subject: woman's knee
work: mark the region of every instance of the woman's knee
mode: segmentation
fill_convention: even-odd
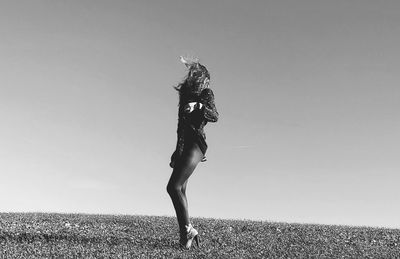
[[[168,193],[168,194],[173,195],[179,194],[180,191],[181,193],[181,189],[182,187],[176,184],[169,182],[166,188],[166,189]]]

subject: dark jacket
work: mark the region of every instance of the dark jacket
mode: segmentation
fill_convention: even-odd
[[[209,88],[205,88],[199,95],[194,95],[188,98],[186,103],[193,102],[199,102],[203,104],[203,107],[200,109],[196,109],[190,113],[185,113],[183,104],[180,105],[178,115],[177,143],[175,151],[171,157],[171,167],[173,167],[175,160],[179,158],[182,154],[184,147],[185,142],[193,140],[197,142],[204,156],[207,150],[206,136],[204,130],[204,126],[209,122],[217,122],[219,115],[216,108],[215,104],[213,91]]]

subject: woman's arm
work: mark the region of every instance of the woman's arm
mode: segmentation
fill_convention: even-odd
[[[201,92],[200,99],[204,106],[203,113],[205,119],[210,122],[217,122],[219,117],[219,115],[216,108],[215,103],[213,91],[209,88],[206,88]]]

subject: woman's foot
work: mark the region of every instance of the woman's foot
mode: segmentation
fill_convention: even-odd
[[[190,223],[188,226],[185,226],[186,230],[186,233],[182,233],[184,234],[182,236],[181,234],[180,245],[182,248],[190,249],[190,248],[192,245],[194,239],[198,248],[199,246],[199,238],[198,231],[195,229],[193,227]]]

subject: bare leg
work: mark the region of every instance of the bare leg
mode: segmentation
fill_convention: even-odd
[[[186,189],[188,181],[189,180],[186,180],[183,185],[181,189],[182,192],[186,201],[186,206],[188,209],[188,204],[187,200]]]
[[[190,219],[188,209],[189,208],[188,205],[187,197],[186,192],[187,182],[188,184],[188,178],[184,183],[181,189],[183,196],[184,207],[186,208],[187,212],[187,217],[190,224]],[[182,229],[179,229],[181,230],[181,234],[182,232],[183,234]],[[186,222],[185,225],[188,225]]]
[[[186,195],[186,191],[187,181],[193,172],[197,165],[203,157],[203,155],[197,143],[194,142],[186,146],[188,147],[184,149],[182,156],[176,164],[169,181],[167,186],[167,190],[172,200],[175,209],[180,230],[181,234],[185,232],[185,225],[189,225],[190,221],[189,220],[188,205]]]

